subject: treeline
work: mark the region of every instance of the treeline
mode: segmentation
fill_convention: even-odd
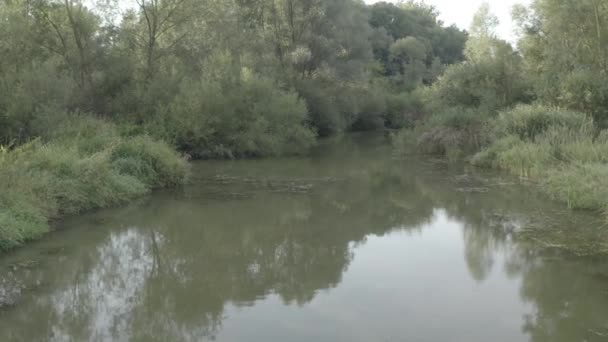
[[[0,142],[5,145],[21,144],[35,137],[44,137],[56,127],[68,124],[65,113],[81,112],[133,126],[135,130],[153,135],[196,157],[230,157],[272,155],[305,151],[317,135],[323,136],[344,131],[406,126],[418,110],[419,101],[407,93],[424,84],[431,84],[442,72],[446,65],[461,61],[467,34],[453,27],[444,27],[431,7],[415,2],[398,5],[384,3],[368,6],[357,0],[136,0],[132,2],[113,0],[3,0],[0,4],[0,85],[3,95],[0,101]]]
[[[479,166],[500,168],[537,183],[550,197],[568,204],[570,208],[608,210],[608,64],[608,2],[599,0],[534,0],[529,7],[515,6],[513,16],[518,25],[520,38],[515,49],[507,42],[498,38],[495,33],[497,18],[492,15],[487,4],[482,7],[475,17],[465,49],[465,61],[448,67],[438,81],[420,91],[425,114],[413,130],[405,130],[396,136],[395,143],[405,154],[414,147],[425,152],[442,154],[452,159],[466,159]]]
[[[239,158],[305,153],[318,137],[353,130],[411,127],[421,113],[422,104],[414,89],[433,83],[448,65],[463,61],[467,33],[454,27],[446,27],[438,20],[436,10],[422,3],[410,2],[398,5],[384,3],[368,6],[359,0],[0,0],[0,175],[0,249],[12,248],[49,230],[49,219],[122,202],[157,187],[182,184],[187,172],[184,158]]]

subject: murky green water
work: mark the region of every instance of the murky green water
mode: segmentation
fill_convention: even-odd
[[[600,219],[587,213],[570,213],[506,178],[428,160],[394,160],[382,136],[353,136],[338,142],[327,142],[311,157],[292,159],[197,163],[193,168],[192,184],[185,189],[160,193],[124,208],[101,211],[59,223],[60,231],[39,242],[0,258],[0,341],[366,341],[559,342],[608,341],[608,257],[589,253],[602,247],[608,232]]]

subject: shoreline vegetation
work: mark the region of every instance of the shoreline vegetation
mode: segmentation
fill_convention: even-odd
[[[39,139],[29,142],[10,151],[6,150],[0,152],[0,188],[4,189],[0,195],[0,250],[10,249],[41,236],[49,231],[51,220],[93,209],[117,205],[148,193],[155,188],[178,186],[184,182],[187,172],[187,162],[168,145],[144,135],[124,137],[120,135],[115,125],[87,116],[71,116],[60,131],[56,131],[49,141]]]
[[[158,188],[183,185],[188,173],[187,159],[272,157],[304,154],[321,138],[352,131],[397,130],[392,142],[402,156],[414,151],[445,156],[449,160],[466,160],[477,166],[500,169],[533,181],[550,197],[574,209],[608,210],[608,204],[608,74],[608,6],[595,0],[533,0],[529,7],[516,6],[512,14],[520,29],[517,48],[494,34],[498,21],[486,3],[479,9],[468,32],[441,22],[437,10],[421,2],[365,4],[357,0],[263,0],[245,1],[179,0],[134,0],[130,7],[118,6],[117,0],[43,0],[39,1],[13,0],[0,2],[0,230],[0,251],[11,249],[48,232],[50,220],[92,209],[120,204]]]
[[[398,152],[407,156],[414,149],[421,149],[428,153],[444,155],[448,159],[465,160],[475,166],[482,168],[490,168],[504,171],[534,184],[551,199],[564,203],[571,209],[586,209],[602,212],[608,209],[608,150],[608,131],[599,129],[589,117],[583,113],[539,105],[519,105],[514,108],[500,112],[495,118],[488,118],[472,127],[471,122],[459,127],[460,123],[450,122],[449,114],[439,120],[445,120],[441,125],[421,126],[414,130],[401,131],[393,136],[393,142]],[[473,131],[464,133],[468,129]]]
[[[393,136],[393,143],[401,154],[411,153],[413,149],[444,156],[449,159],[465,160],[478,167],[498,169],[532,182],[550,199],[563,203],[571,209],[591,210],[608,216],[608,84],[605,80],[608,75],[608,6],[590,0],[576,1],[534,0],[530,7],[516,6],[512,14],[519,27],[518,50],[514,50],[508,43],[497,38],[494,32],[497,20],[484,4],[475,17],[465,51],[465,59],[462,63],[448,67],[438,81],[421,92],[427,115],[412,129],[404,130]],[[572,27],[565,24],[576,22]]]

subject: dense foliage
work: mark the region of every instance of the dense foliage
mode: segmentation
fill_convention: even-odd
[[[607,208],[604,181],[608,94],[608,4],[598,0],[534,0],[529,7],[517,6],[512,13],[521,30],[517,49],[494,33],[498,20],[484,4],[475,16],[469,32],[443,25],[433,7],[417,1],[368,4],[357,0],[0,0],[0,145],[2,149],[0,182],[7,191],[0,195],[0,248],[13,246],[45,229],[49,217],[109,205],[157,187],[179,184],[184,178],[183,163],[176,153],[195,158],[230,158],[274,156],[305,153],[318,137],[354,130],[401,129],[394,141],[402,150],[444,154],[453,159],[467,159],[478,165],[505,169],[523,177],[539,180],[550,195],[578,208]],[[32,172],[36,181],[24,180]]]
[[[411,126],[422,104],[412,92],[419,85],[432,83],[446,65],[462,60],[466,33],[453,27],[444,27],[431,7],[412,2],[396,6],[385,3],[368,6],[359,0],[0,0],[0,145],[3,151],[0,160],[0,249],[15,246],[48,230],[48,220],[67,214],[118,203],[156,188],[182,183],[186,166],[175,150],[190,158],[230,158],[272,156],[305,153],[318,137],[352,130],[365,130]]]
[[[422,83],[430,84],[446,65],[462,60],[466,33],[453,27],[444,27],[431,7],[413,2],[400,5],[381,3],[369,6],[358,0],[229,0],[134,0],[130,2],[111,0],[3,0],[0,4],[0,90],[0,145],[21,144],[43,134],[49,124],[59,120],[52,114],[79,111],[137,126],[158,138],[165,139],[182,151],[198,157],[227,157],[275,155],[305,151],[314,141],[314,135],[327,135],[352,129],[398,128],[409,124],[419,105],[407,94]]]
[[[499,39],[493,32],[498,22],[487,5],[482,6],[474,19],[465,51],[465,60],[461,63],[449,66],[437,82],[423,90],[426,115],[413,130],[404,130],[395,136],[395,144],[403,152],[412,152],[412,147],[426,152],[443,154],[452,159],[466,159],[479,166],[499,168],[539,184],[541,189],[554,199],[567,203],[570,208],[608,210],[608,142],[607,138],[608,106],[607,60],[608,56],[608,5],[605,1],[589,0],[534,0],[529,7],[516,6],[512,12],[520,30],[519,50],[515,50],[506,42]]]

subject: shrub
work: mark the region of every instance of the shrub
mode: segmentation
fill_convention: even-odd
[[[361,89],[355,92],[358,94],[352,101],[355,106],[352,113],[357,117],[349,129],[356,131],[368,131],[382,129],[385,127],[385,119],[387,111],[387,100],[385,95],[378,89],[373,88],[371,89]]]
[[[417,121],[421,119],[424,112],[421,96],[418,92],[414,92],[410,93],[400,93],[396,94],[388,93],[386,95],[386,112],[385,125],[389,128],[397,129],[404,128],[412,128]]]
[[[111,156],[111,164],[121,174],[130,176],[143,182],[146,186],[151,188],[175,186],[181,184],[186,176],[186,162],[181,158],[176,157],[175,153],[167,144],[160,142],[154,140],[148,136],[137,136],[130,138],[124,139],[112,149]]]
[[[512,65],[519,65],[518,61],[511,61],[516,55],[511,52],[503,51],[505,54],[492,59],[481,61],[469,61],[459,64],[449,66],[445,72],[429,90],[428,103],[434,110],[443,108],[460,107],[473,108],[491,114],[520,102],[527,102],[529,95],[529,87],[519,67],[510,70]]]
[[[112,144],[120,139],[119,131],[116,125],[108,121],[99,119],[85,113],[77,113],[58,114],[54,116],[63,118],[60,120],[56,120],[47,133],[42,135],[43,141],[69,146],[75,146],[80,154],[91,154],[102,151]]]
[[[72,214],[87,210],[114,205],[143,194],[150,190],[138,179],[115,171],[110,162],[110,151],[108,150],[89,155],[80,155],[77,148],[54,144],[35,146],[28,156],[28,167],[25,171],[31,179],[43,179],[32,183],[33,190],[38,193],[46,193],[45,197],[55,201],[60,215],[67,214]]]
[[[52,134],[55,138],[36,140],[10,151],[4,149],[0,154],[0,188],[5,189],[0,194],[0,249],[12,248],[24,242],[38,237],[49,230],[48,220],[82,211],[114,205],[149,192],[153,188],[176,185],[183,182],[186,172],[186,162],[165,144],[144,136],[122,138],[113,124],[82,115],[74,116],[73,124]],[[94,126],[100,129],[100,136],[94,134]]]
[[[154,135],[173,143],[178,149],[200,158],[223,157],[233,158],[238,157],[272,156],[305,152],[314,142],[315,133],[307,126],[307,108],[294,92],[282,90],[273,82],[264,78],[252,76],[244,78],[236,83],[225,83],[211,80],[185,81],[179,93],[169,105],[161,109],[157,117],[148,124],[148,130]]]
[[[350,95],[346,93],[345,89],[329,80],[317,79],[304,79],[296,82],[295,86],[298,93],[305,103],[308,109],[311,124],[317,131],[319,135],[324,137],[344,131],[351,123],[350,117],[357,108],[353,108],[354,102]],[[348,105],[348,107],[341,107],[344,105]]]

